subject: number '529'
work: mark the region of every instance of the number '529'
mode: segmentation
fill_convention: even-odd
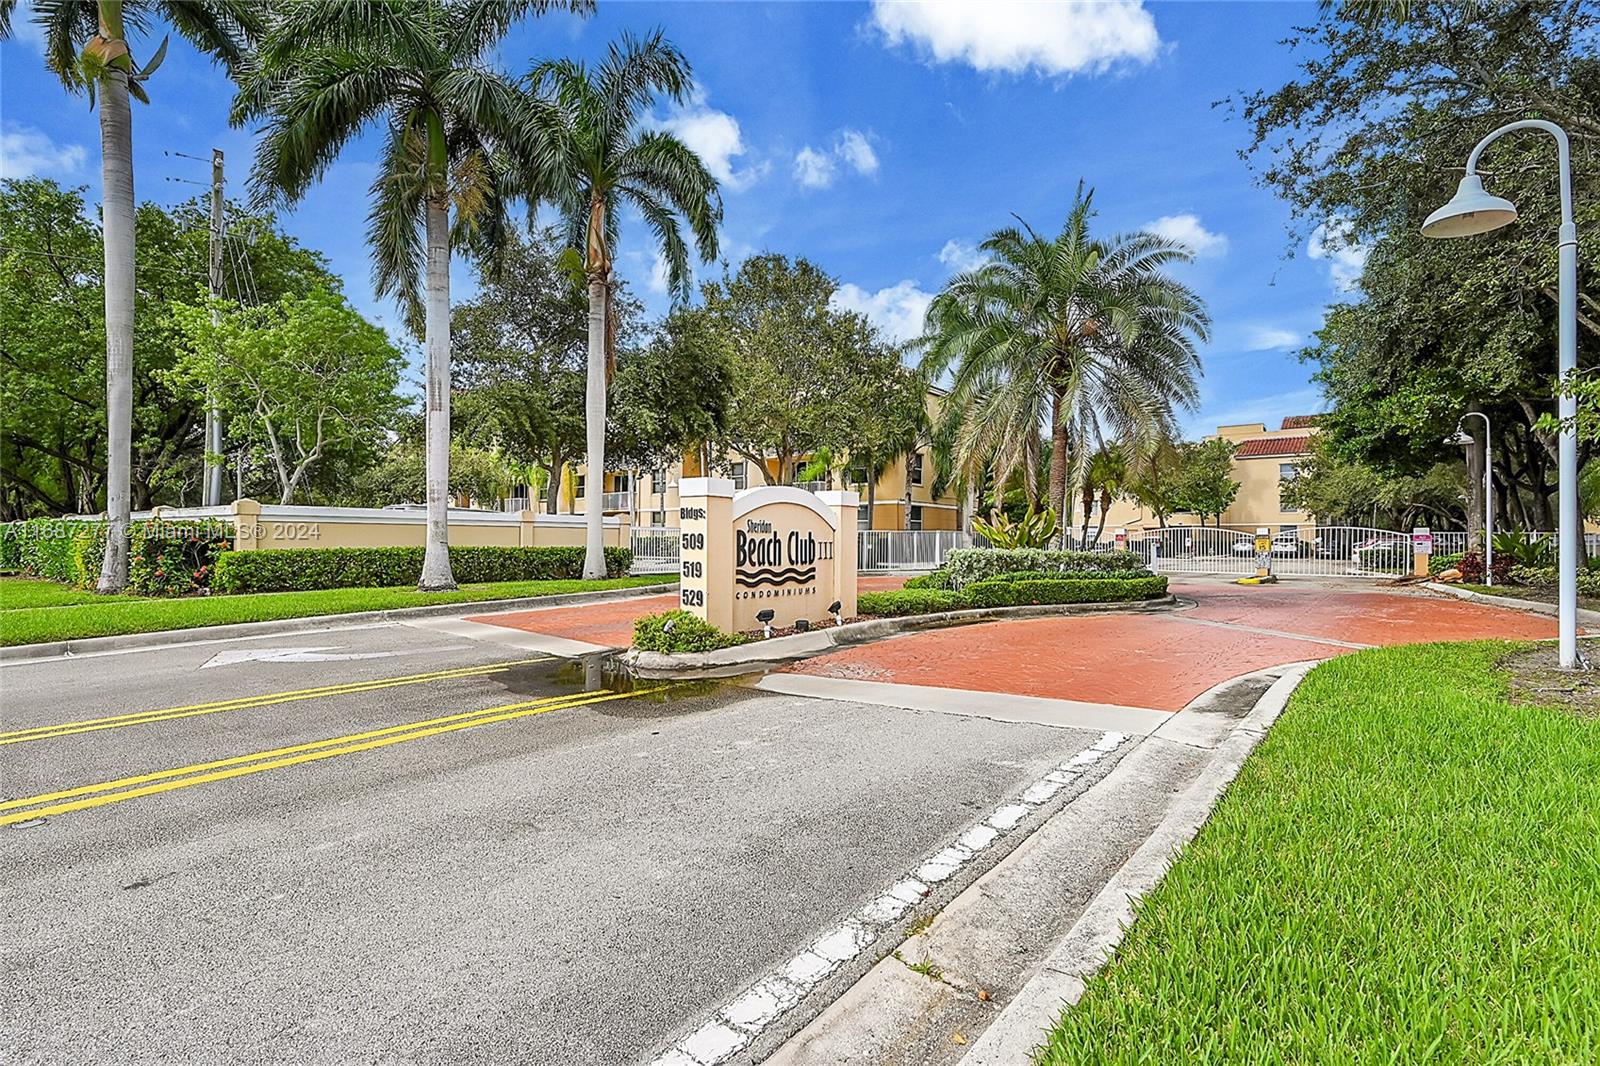
[[[681,601],[684,606],[693,607],[699,607],[704,606],[704,594],[703,590],[693,589],[685,589],[681,591]]]

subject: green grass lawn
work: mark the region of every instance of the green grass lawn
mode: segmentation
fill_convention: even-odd
[[[1514,645],[1482,643],[1389,648],[1341,657],[1313,671],[1198,836],[1147,900],[1117,955],[1058,1023],[1040,1063],[1600,1063],[1600,718],[1511,702],[1496,661]]]
[[[650,575],[593,582],[558,580],[470,584],[448,593],[419,593],[413,587],[369,588],[165,599],[124,596],[103,597],[46,581],[18,578],[0,578],[0,645],[13,645],[214,625],[445,604],[646,586],[676,580],[670,575]]]

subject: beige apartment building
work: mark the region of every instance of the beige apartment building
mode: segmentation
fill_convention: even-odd
[[[861,499],[858,518],[860,530],[955,530],[964,528],[968,517],[961,502],[949,489],[935,494],[932,451],[925,445],[892,464],[878,477],[869,506],[865,471],[846,468],[836,474],[831,485],[826,481],[800,482],[798,487],[813,491],[835,488],[856,491]],[[714,469],[707,471],[698,455],[687,455],[672,467],[653,470],[607,472],[599,496],[604,514],[631,516],[635,526],[677,526],[678,485],[683,477],[728,476],[739,490],[776,482],[777,460],[768,458],[763,468],[730,451]],[[575,466],[573,513],[585,514],[590,502],[587,468],[581,464]],[[928,393],[929,416],[936,416],[945,391],[934,389]]]
[[[1232,465],[1233,477],[1241,485],[1233,502],[1220,520],[1223,526],[1290,528],[1315,524],[1314,515],[1286,508],[1282,500],[1283,487],[1297,475],[1299,467],[1309,456],[1319,416],[1305,415],[1285,417],[1277,429],[1268,429],[1264,422],[1220,426],[1207,439],[1223,438],[1235,446]],[[1129,498],[1116,499],[1107,516],[1106,531],[1124,527],[1130,531],[1156,528],[1160,524],[1154,515]],[[1169,515],[1167,525],[1198,525],[1195,515]],[[1091,516],[1091,525],[1098,521],[1098,506]]]

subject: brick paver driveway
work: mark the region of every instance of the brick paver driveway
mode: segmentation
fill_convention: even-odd
[[[1245,673],[1290,662],[1326,658],[1368,646],[1482,638],[1544,638],[1556,635],[1554,619],[1407,590],[1289,581],[1275,586],[1245,587],[1219,581],[1191,580],[1173,584],[1172,591],[1197,606],[1168,614],[1082,616],[1009,621],[912,634],[819,657],[791,666],[790,672],[834,678],[972,690],[1175,711],[1216,684]]]

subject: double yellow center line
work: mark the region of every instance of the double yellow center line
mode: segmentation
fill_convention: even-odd
[[[522,718],[551,711],[630,698],[654,689],[625,692],[602,690],[503,705],[318,741],[144,774],[0,803],[0,826],[111,804],[198,785],[375,749],[475,727]]]
[[[485,676],[503,672],[516,667],[547,660],[552,656],[541,656],[536,658],[490,664],[266,694],[48,725],[0,733],[0,746],[50,739],[102,730],[154,723],[204,715],[452,679]]]

